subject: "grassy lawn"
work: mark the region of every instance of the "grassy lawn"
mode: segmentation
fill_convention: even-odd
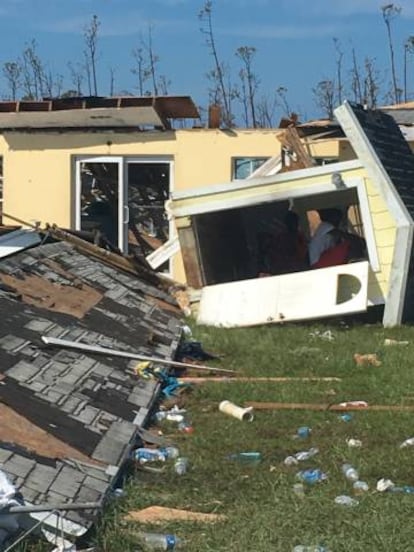
[[[414,550],[414,494],[376,492],[376,482],[381,478],[389,478],[397,485],[414,485],[414,447],[398,448],[402,441],[414,435],[413,412],[363,411],[353,412],[351,421],[345,423],[336,411],[256,410],[254,422],[242,422],[218,411],[218,403],[225,398],[241,405],[249,401],[307,402],[328,404],[361,399],[371,404],[394,405],[414,405],[414,329],[407,326],[386,331],[380,325],[357,325],[350,327],[341,324],[328,326],[292,325],[230,330],[194,327],[194,338],[201,341],[205,350],[226,355],[223,359],[209,364],[232,369],[245,376],[331,376],[341,378],[340,382],[226,383],[207,383],[195,385],[181,397],[193,422],[194,432],[189,435],[178,433],[174,423],[162,422],[163,433],[172,437],[183,455],[190,459],[190,469],[184,477],[176,475],[170,460],[161,474],[138,470],[128,483],[126,496],[118,501],[99,532],[99,547],[111,552],[140,549],[136,534],[140,531],[174,533],[186,541],[181,549],[191,552],[248,552],[291,551],[298,544],[314,545],[323,544],[332,552],[349,551],[398,552]],[[122,518],[127,511],[141,509],[152,505],[226,514],[228,521],[212,524],[174,522],[150,526],[124,522]],[[369,492],[357,497],[360,503],[353,508],[334,504],[335,497],[342,494],[353,495],[352,486],[343,476],[340,466],[348,461],[358,469],[361,479],[369,484]],[[320,484],[305,486],[305,498],[297,497],[292,490],[299,469],[320,468],[329,478]],[[284,466],[284,457],[312,447],[319,447],[319,454],[297,466]],[[259,451],[263,460],[253,466],[228,460],[229,454],[244,451]],[[355,366],[353,353],[377,353],[382,366]],[[411,341],[408,346],[384,347],[384,337]],[[305,425],[313,429],[309,439],[294,439],[297,428]],[[362,448],[348,448],[347,437],[362,440]],[[334,338],[329,341],[319,336],[328,329]]]

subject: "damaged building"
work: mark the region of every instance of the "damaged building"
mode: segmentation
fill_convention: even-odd
[[[320,164],[307,163],[302,149],[292,160],[302,165],[291,170],[282,170],[283,162],[275,158],[265,177],[266,164],[251,178],[240,182],[228,182],[191,190],[174,192],[171,207],[177,227],[188,282],[196,291],[193,296],[198,300],[198,322],[220,326],[241,326],[318,318],[366,311],[371,306],[383,307],[383,325],[392,326],[413,318],[412,289],[412,243],[414,198],[412,184],[414,173],[414,155],[393,117],[381,111],[368,111],[359,106],[345,103],[335,110],[335,116],[357,158],[348,161]],[[313,214],[319,209],[340,209],[346,220],[347,230],[364,241],[366,250],[354,262],[313,269],[290,271],[287,267],[267,278],[258,278],[260,245],[258,238],[262,232],[283,219],[287,212],[293,209],[298,215],[306,240],[312,237]]]

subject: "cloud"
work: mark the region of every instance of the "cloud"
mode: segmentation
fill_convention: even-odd
[[[303,16],[307,14],[316,17],[336,17],[377,14],[381,16],[381,7],[388,3],[387,0],[289,0],[281,0],[285,10],[292,11],[295,13],[299,13]],[[394,5],[402,8],[401,17],[414,17],[414,6],[412,0],[401,0],[394,3]]]

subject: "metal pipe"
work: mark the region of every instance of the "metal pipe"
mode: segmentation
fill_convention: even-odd
[[[234,370],[213,367],[180,362],[171,360],[163,359],[156,357],[148,357],[135,353],[120,351],[73,341],[46,336],[42,336],[42,341],[46,344],[86,351],[91,353],[104,354],[110,356],[114,356],[132,359],[157,363],[176,367],[189,368],[197,370],[201,370],[215,372],[228,373],[235,374]]]
[[[70,502],[68,503],[47,504],[39,505],[17,506],[6,507],[0,510],[0,515],[5,515],[27,513],[43,512],[56,511],[61,511],[84,510],[102,508],[102,502],[96,502],[76,503]]]

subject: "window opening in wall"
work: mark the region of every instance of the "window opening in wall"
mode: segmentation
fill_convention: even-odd
[[[363,218],[359,204],[357,188],[350,188],[345,190],[329,192],[295,198],[294,202],[287,200],[277,201],[229,210],[195,215],[195,224],[205,285],[210,285],[271,275],[277,275],[337,265],[369,259],[365,241],[366,227],[371,221]],[[338,246],[337,250],[321,259],[322,266],[311,266],[310,257],[310,245],[315,236],[322,217],[334,211],[340,213],[340,222],[333,222],[330,247]],[[311,214],[318,218],[310,225]]]
[[[239,158],[233,158],[232,178],[233,180],[246,179],[270,158],[268,157],[243,157]]]

